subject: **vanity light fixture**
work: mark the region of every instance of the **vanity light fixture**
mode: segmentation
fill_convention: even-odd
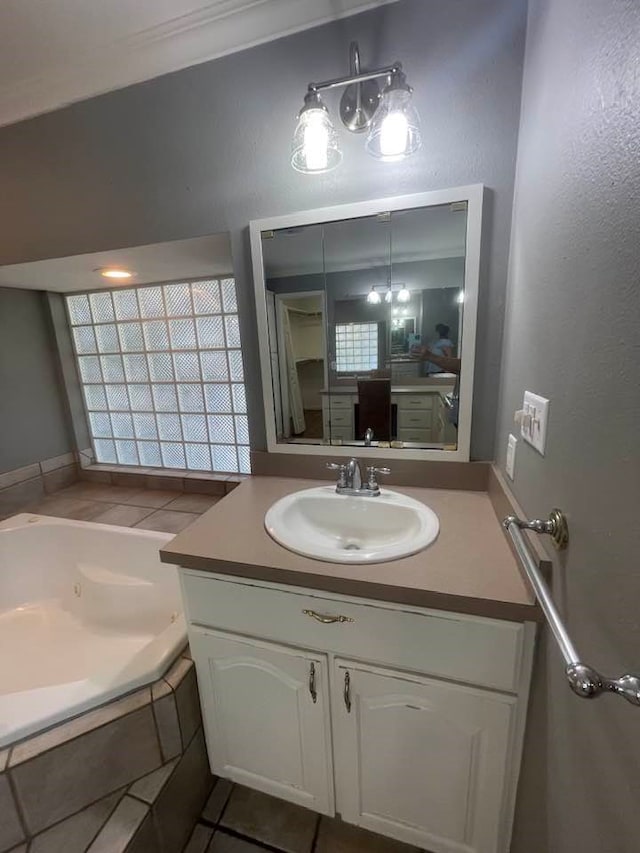
[[[375,286],[372,286],[366,298],[368,303],[377,305],[381,303],[381,297],[379,293],[375,290]]]
[[[390,284],[385,293],[385,301],[388,305],[392,302],[393,298],[393,292]]]
[[[327,109],[317,91],[310,90],[305,97],[303,107],[298,116],[298,123],[294,136],[292,147],[291,164],[295,170],[305,173],[320,173],[329,171],[337,166],[341,162],[342,156],[339,146],[337,133],[329,117]]]
[[[387,84],[382,94],[380,104],[373,118],[366,141],[366,148],[371,155],[378,159],[389,162],[400,160],[418,150],[421,145],[421,134],[418,114],[411,102],[412,89],[406,82],[406,76],[399,70],[389,75]]]
[[[291,166],[299,172],[310,174],[327,172],[338,166],[342,158],[336,131],[320,95],[321,91],[346,87],[340,102],[339,113],[343,124],[350,132],[359,133],[368,130],[366,149],[378,160],[397,161],[417,151],[421,145],[421,134],[418,114],[411,102],[412,88],[408,85],[400,63],[366,72],[361,71],[359,49],[356,41],[350,44],[350,74],[318,83],[309,83],[292,142]],[[381,94],[378,82],[379,78],[386,78],[386,84]]]
[[[123,280],[132,278],[135,274],[133,272],[123,268],[109,267],[102,268],[97,268],[94,272],[99,272],[102,277],[117,280]]]
[[[397,300],[401,303],[406,303],[410,301],[411,297],[410,291],[406,288],[403,284],[397,295]]]

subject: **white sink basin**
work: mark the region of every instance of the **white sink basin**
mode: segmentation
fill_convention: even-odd
[[[289,550],[322,561],[357,564],[394,560],[418,552],[435,540],[439,530],[439,522],[435,513],[424,504],[394,491],[384,490],[376,497],[338,495],[332,485],[295,492],[277,501],[265,515],[265,528],[274,540]]]

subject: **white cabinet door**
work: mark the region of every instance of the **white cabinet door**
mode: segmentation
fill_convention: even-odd
[[[396,671],[336,659],[333,670],[333,722],[337,809],[345,820],[437,853],[494,853],[501,849],[501,822],[515,698]]]
[[[196,666],[211,768],[213,773],[326,814],[334,814],[331,755],[327,663],[324,655],[293,650],[260,641],[193,627],[190,632],[190,644]]]

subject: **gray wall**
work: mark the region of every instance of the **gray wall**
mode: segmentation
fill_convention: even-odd
[[[491,188],[486,205],[472,447],[475,458],[492,458],[493,450],[524,37],[525,0],[402,0],[396,3],[104,96],[0,130],[0,263],[12,263],[229,231],[239,292],[244,341],[256,341],[246,224],[252,219],[326,205],[479,182]],[[402,59],[423,119],[424,148],[412,158],[400,164],[377,164],[363,150],[363,138],[342,134],[345,156],[340,169],[325,176],[301,176],[287,162],[296,114],[309,81],[335,76],[347,68],[348,44],[357,37],[366,66]],[[246,347],[253,446],[264,446],[264,428],[256,348]],[[334,112],[338,96],[326,98]]]
[[[57,357],[44,294],[40,292],[0,288],[0,473],[70,451],[72,442],[67,423],[57,365]]]
[[[543,515],[556,505],[568,512],[571,536],[570,550],[555,563],[553,588],[583,659],[607,673],[640,672],[640,525],[637,518],[640,507],[640,241],[640,108],[638,66],[640,7],[630,0],[531,0],[516,187],[497,450],[501,466],[513,416],[526,387],[552,399],[546,457],[519,443],[514,490],[528,515]],[[537,663],[512,853],[631,853],[638,850],[638,806],[640,802],[640,710],[609,695],[590,702],[575,697],[564,682],[561,658],[546,631]]]

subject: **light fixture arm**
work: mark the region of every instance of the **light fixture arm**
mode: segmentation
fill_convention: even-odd
[[[379,78],[392,76],[402,70],[402,66],[399,61],[390,66],[368,72],[347,75],[318,83],[309,83],[308,88],[308,92],[316,92],[350,85],[355,83],[359,83]]]

